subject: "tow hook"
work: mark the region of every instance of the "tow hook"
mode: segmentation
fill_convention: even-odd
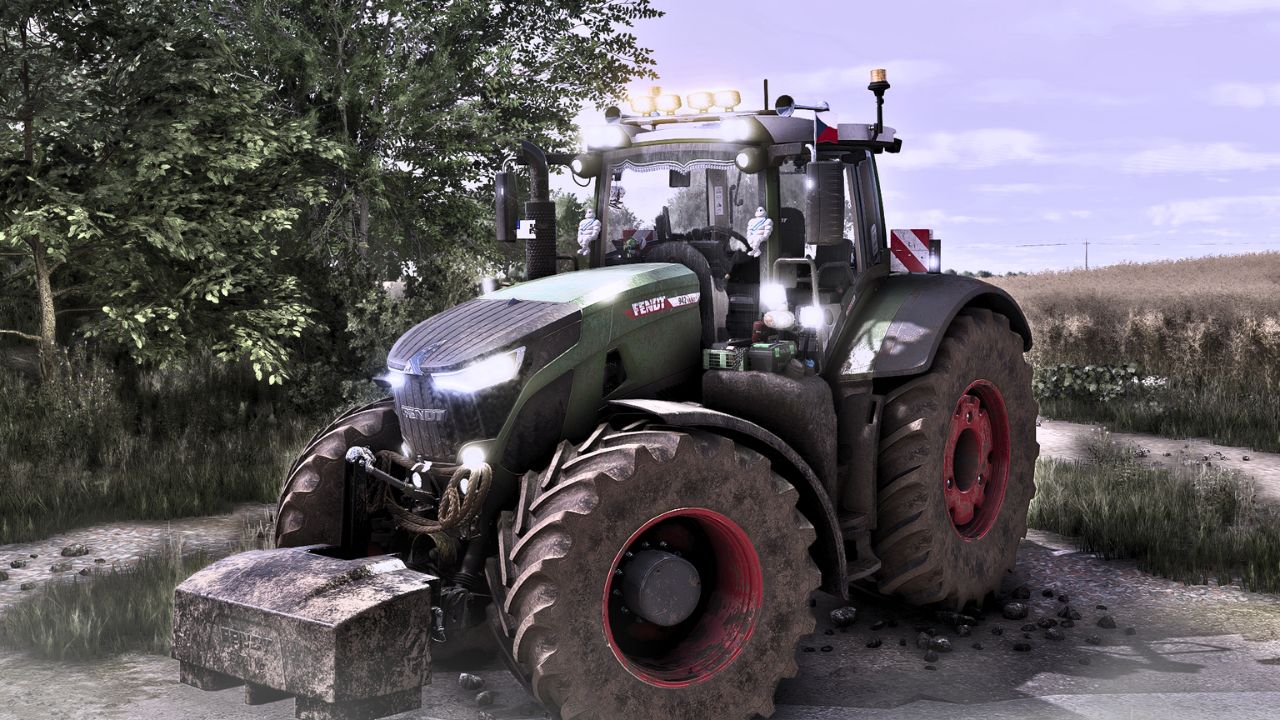
[[[438,643],[445,643],[447,638],[446,635],[444,617],[444,610],[438,606],[431,607],[432,619],[432,628],[430,636],[432,641]]]

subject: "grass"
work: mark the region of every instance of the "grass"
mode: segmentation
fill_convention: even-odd
[[[1088,271],[1069,271],[990,279],[1014,295],[1028,315],[1035,337],[1031,359],[1039,368],[1055,365],[1139,365],[1143,374],[1168,378],[1167,387],[1148,393],[1143,402],[1105,402],[1084,397],[1044,400],[1042,412],[1063,419],[1104,421],[1116,429],[1176,436],[1204,436],[1225,444],[1247,446],[1263,451],[1280,450],[1280,252],[1143,264],[1125,264]]]
[[[1215,468],[1180,467],[1172,470],[1143,467],[1132,450],[1103,437],[1090,445],[1092,462],[1081,464],[1040,459],[1037,466],[1037,490],[1028,518],[1030,526],[1076,538],[1082,549],[1109,558],[1134,558],[1142,570],[1190,584],[1237,584],[1252,591],[1280,593],[1280,511],[1256,498],[1250,481],[1238,474]]]
[[[240,501],[273,502],[290,463],[320,423],[304,415],[280,416],[254,408],[229,369],[210,363],[183,370],[145,374],[129,383],[99,362],[75,363],[65,380],[40,386],[12,374],[0,374],[0,444],[6,455],[0,474],[0,544],[37,539],[76,526],[116,520],[167,519],[227,512]]]
[[[7,611],[0,622],[0,644],[56,660],[83,660],[130,652],[167,654],[170,650],[173,594],[177,584],[215,560],[233,552],[259,548],[271,537],[270,528],[247,526],[241,538],[224,553],[184,553],[178,543],[171,544],[164,552],[142,558],[136,565],[66,581],[51,581],[39,592]]]

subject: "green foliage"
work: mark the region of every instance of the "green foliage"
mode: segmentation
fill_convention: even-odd
[[[42,590],[9,609],[0,622],[0,645],[31,651],[38,656],[60,660],[83,660],[130,652],[167,654],[171,646],[173,593],[179,583],[226,553],[262,548],[270,542],[270,529],[262,527],[245,527],[239,540],[221,552],[186,552],[177,540],[160,553],[141,558],[135,566],[113,569],[84,578],[48,583]]]
[[[1213,468],[1182,467],[1171,470],[1145,468],[1130,450],[1104,438],[1091,444],[1092,463],[1074,463],[1040,460],[1037,466],[1037,492],[1030,507],[1029,525],[1076,538],[1083,550],[1112,558],[1135,558],[1142,569],[1188,583],[1239,584],[1253,591],[1280,592],[1280,513],[1257,498],[1250,483],[1239,475]]]
[[[1103,402],[1108,402],[1121,397],[1133,395],[1144,386],[1136,366],[1132,364],[1114,366],[1110,365],[1085,365],[1057,364],[1045,367],[1041,366],[1036,367],[1033,382],[1033,389],[1037,399],[1088,398]]]
[[[237,502],[273,502],[290,464],[314,430],[332,414],[279,416],[272,413],[272,398],[249,372],[206,358],[181,371],[173,369],[147,371],[129,381],[101,362],[73,357],[63,382],[34,384],[8,372],[0,372],[0,447],[6,448],[5,463],[0,472],[0,544],[32,540],[76,526],[119,519],[163,519],[228,512]]]

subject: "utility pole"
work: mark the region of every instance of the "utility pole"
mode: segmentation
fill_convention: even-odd
[[[1090,243],[1087,239],[1083,242],[1084,246],[1085,269],[1088,270],[1089,268],[1089,263],[1088,250]]]

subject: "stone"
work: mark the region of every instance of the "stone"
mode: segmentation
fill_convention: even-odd
[[[4,571],[0,571],[0,581],[5,581],[9,580],[9,576],[10,577],[8,573]]]
[[[876,631],[883,629],[886,625],[885,620],[877,620],[871,624],[870,629]]]
[[[829,645],[825,645],[820,648],[820,652],[828,653],[833,651],[833,646]]]
[[[475,697],[476,704],[481,707],[488,707],[493,705],[496,700],[496,695],[491,691],[485,690],[478,693]]]
[[[1061,641],[1065,639],[1065,635],[1062,630],[1056,627],[1046,629],[1044,636],[1046,639],[1054,641]]]
[[[1019,642],[1014,644],[1013,649],[1018,652],[1027,652],[1031,651],[1032,647],[1030,643],[1024,642]]]
[[[1137,631],[1134,627],[1130,626],[1125,629],[1125,635],[1130,636],[1136,635]]]
[[[72,564],[68,561],[61,561],[50,565],[50,571],[55,573],[64,572],[72,569]]]
[[[1048,617],[1041,617],[1036,623],[1039,628],[1044,629],[1052,628],[1057,626],[1058,622],[1056,619]]]
[[[930,671],[935,671],[937,670],[936,666],[935,666],[931,664],[927,664],[924,669]]]
[[[960,637],[967,637],[971,635],[971,627],[968,625],[960,625],[957,629],[957,635]]]
[[[881,639],[877,637],[869,641],[866,645],[867,648],[875,649],[881,647],[883,643]]]
[[[1033,632],[1039,629],[1039,625],[1034,623],[1025,623],[1020,629],[1024,632]]]
[[[38,585],[33,582],[25,582],[20,585],[20,590],[25,591],[33,589]]]
[[[1100,645],[1102,641],[1101,637],[1097,634],[1091,634],[1086,637],[1086,642],[1092,645]]]
[[[94,561],[95,564],[105,564],[106,562],[107,561],[103,558],[96,558]]]
[[[1069,596],[1065,593],[1061,593],[1056,597],[1059,602],[1065,603],[1069,602]]]
[[[1251,461],[1252,457],[1248,455],[1244,455],[1242,458],[1243,461]]]
[[[1041,595],[1044,597],[1054,597],[1056,593],[1053,589],[1049,588],[1045,588],[1047,589],[1042,590]]]
[[[981,650],[984,648],[983,647],[982,643],[978,642],[974,642],[971,647],[976,650]]]
[[[931,639],[930,649],[940,652],[951,652],[953,648],[949,639],[944,637],[936,637]]]
[[[830,629],[825,629],[824,631],[824,635],[828,636],[832,636],[835,634],[834,630]]]
[[[998,636],[1003,635],[1005,629],[997,627],[993,627],[990,631],[992,635]]]
[[[1097,624],[1098,627],[1106,629],[1115,629],[1117,626],[1113,617],[1109,615],[1104,615],[1098,619]]]
[[[803,652],[808,653],[812,653],[817,652],[815,648],[810,646],[807,646],[803,647]]]
[[[10,567],[14,569],[18,569],[26,567],[29,561],[25,559],[18,559],[10,562]]]
[[[1106,605],[1100,604],[1099,604],[1095,606],[1095,609],[1101,611],[1105,611],[1108,609]]]
[[[91,572],[88,568],[81,568],[83,569],[79,570],[78,574],[82,576],[88,576],[92,573]]]
[[[33,553],[28,556],[30,557],[28,558],[35,559],[39,557],[38,554],[35,554]]]
[[[1061,621],[1059,626],[1063,628],[1073,628],[1075,625],[1075,621],[1069,618]]]
[[[933,650],[928,650],[924,655],[924,660],[928,663],[933,663],[938,661],[939,657],[938,653]]]
[[[926,649],[930,647],[933,640],[933,637],[924,632],[922,632],[917,635],[916,643],[916,647],[920,649]]]
[[[64,547],[61,551],[61,555],[64,557],[79,557],[88,554],[88,548],[84,545],[80,543],[75,543]]]
[[[856,620],[857,616],[857,608],[846,606],[831,611],[830,615],[831,623],[838,628],[843,628],[851,626]]]
[[[1023,619],[1027,617],[1029,612],[1028,606],[1024,603],[1018,602],[1011,602],[1005,604],[1002,609],[1003,616],[1007,619],[1014,620]]]
[[[1078,620],[1082,617],[1080,613],[1069,605],[1064,605],[1057,613],[1057,617],[1072,620]]]
[[[1011,597],[1017,600],[1024,600],[1030,598],[1030,590],[1025,586],[1019,586],[1013,590]]]
[[[485,682],[483,678],[477,675],[466,673],[460,673],[458,682],[460,687],[464,690],[474,692],[481,690],[484,686]]]

